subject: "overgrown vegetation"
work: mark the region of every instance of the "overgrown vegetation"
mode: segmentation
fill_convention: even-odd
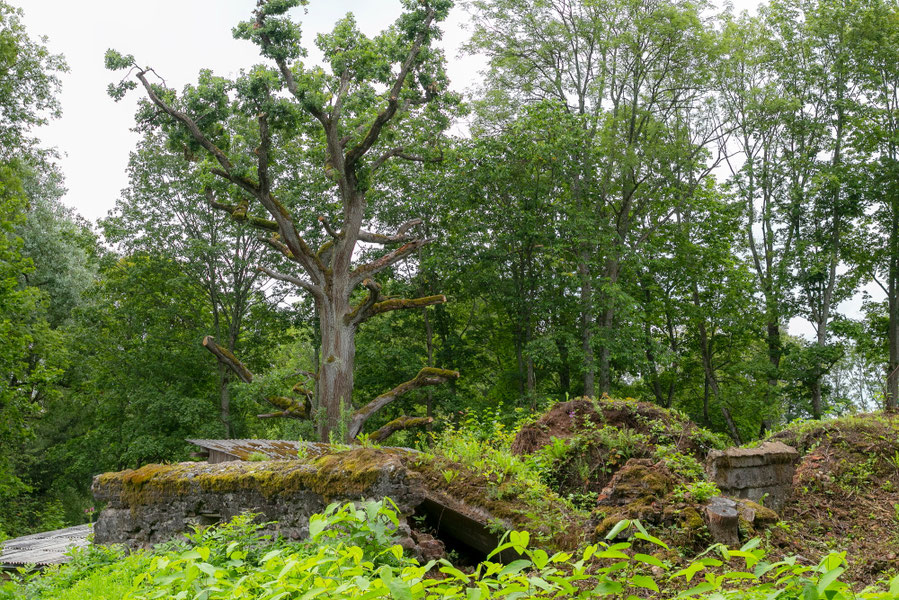
[[[604,540],[573,552],[548,553],[532,544],[527,531],[511,531],[486,561],[463,571],[444,558],[421,564],[405,555],[397,539],[398,516],[388,501],[329,506],[325,512],[310,518],[310,540],[297,544],[260,538],[251,516],[242,516],[225,525],[194,532],[186,541],[126,556],[119,550],[94,546],[77,553],[71,564],[0,586],[0,597],[9,600],[148,600],[154,598],[250,599],[266,600],[293,597],[428,599],[432,598],[609,598],[664,597],[759,599],[765,598],[886,599],[899,597],[899,577],[857,591],[839,579],[845,571],[845,556],[833,552],[815,566],[802,566],[795,557],[769,563],[757,539],[736,550],[715,546],[686,566],[678,569],[654,554],[668,546],[648,533],[639,521],[620,521]],[[497,562],[501,551],[518,556],[513,561]],[[627,541],[611,541],[626,535]]]
[[[823,421],[808,421],[794,424],[771,437],[797,447],[802,455],[794,481],[793,497],[782,512],[782,522],[769,532],[771,544],[782,555],[799,553],[814,559],[838,549],[845,550],[853,563],[849,576],[859,580],[871,580],[896,568],[899,551],[899,538],[895,506],[899,503],[899,470],[895,464],[899,449],[899,416],[876,413]]]

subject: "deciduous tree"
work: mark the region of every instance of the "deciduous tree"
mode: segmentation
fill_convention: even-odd
[[[447,16],[450,0],[404,1],[405,11],[392,28],[371,39],[360,32],[352,16],[340,20],[331,34],[318,36],[316,43],[323,54],[326,68],[304,65],[299,28],[286,14],[304,0],[261,0],[252,20],[239,24],[234,36],[254,41],[271,66],[258,65],[231,82],[204,72],[197,86],[188,86],[180,97],[153,78],[156,72],[114,51],[107,52],[107,67],[132,71],[149,98],[140,115],[143,120],[161,125],[173,144],[182,144],[187,153],[201,156],[210,174],[241,194],[235,204],[210,196],[211,205],[262,230],[266,244],[289,260],[297,272],[281,272],[261,267],[268,276],[291,284],[313,297],[321,335],[321,357],[316,379],[318,406],[314,407],[322,439],[340,429],[341,415],[348,415],[352,430],[384,403],[382,397],[353,413],[352,404],[356,330],[368,319],[388,311],[421,307],[446,302],[442,295],[411,299],[385,297],[375,277],[383,270],[410,257],[430,240],[415,234],[415,219],[386,234],[363,227],[369,208],[366,195],[382,166],[392,159],[419,161],[437,158],[434,135],[448,125],[446,110],[458,100],[449,92],[440,51],[432,43],[441,36],[437,24]],[[291,164],[291,144],[311,149],[309,159],[331,182],[327,197],[335,205],[334,215],[318,215],[327,239],[316,250],[303,226],[310,220],[296,190],[285,189],[286,173],[310,164]],[[236,151],[224,123],[235,112],[253,119],[255,125],[249,133],[256,147],[252,153]],[[459,375],[451,371],[429,368],[410,381],[410,388],[444,382]],[[360,243],[384,246],[388,251],[362,264],[355,261]],[[125,79],[110,90],[117,98],[138,83]]]

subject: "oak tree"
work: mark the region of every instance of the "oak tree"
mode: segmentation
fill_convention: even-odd
[[[203,71],[197,86],[188,86],[179,97],[149,67],[140,67],[133,57],[110,50],[105,58],[109,69],[126,69],[138,82],[126,78],[109,89],[118,98],[139,83],[148,96],[138,116],[145,123],[162,127],[172,145],[203,162],[209,175],[240,194],[232,203],[218,197],[213,183],[206,188],[210,205],[256,227],[267,246],[287,259],[294,269],[288,273],[260,266],[269,277],[289,283],[312,297],[320,330],[321,350],[315,381],[317,403],[311,407],[304,399],[282,398],[281,415],[316,418],[321,439],[345,428],[347,438],[355,437],[371,415],[404,392],[459,377],[457,372],[434,368],[423,369],[416,377],[352,411],[356,331],[367,319],[394,310],[417,309],[447,301],[443,294],[411,299],[386,297],[375,276],[406,259],[431,240],[416,234],[417,219],[408,221],[387,232],[364,226],[371,213],[367,193],[377,183],[378,171],[390,160],[428,161],[439,158],[436,136],[449,125],[447,113],[459,100],[448,89],[442,53],[433,43],[441,36],[437,24],[447,16],[451,0],[404,0],[404,12],[394,25],[372,39],[361,33],[351,14],[338,22],[331,34],[317,36],[316,43],[324,57],[325,67],[304,64],[299,25],[289,19],[288,10],[307,3],[303,0],[260,0],[252,20],[237,25],[233,35],[256,43],[268,64],[256,66],[230,81]],[[317,215],[318,232],[310,224],[309,203],[302,190],[290,189],[293,173],[312,168],[329,181],[321,203],[333,208]],[[225,124],[235,115],[252,118],[254,126],[244,134],[256,148],[245,152],[246,144],[232,136]],[[204,343],[244,381],[253,377],[236,357],[208,338]],[[380,246],[385,250],[373,259],[358,260],[360,244]],[[373,436],[381,438],[397,427],[420,424],[421,419],[400,419]]]

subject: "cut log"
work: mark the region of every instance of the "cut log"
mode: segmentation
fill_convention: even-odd
[[[706,512],[709,522],[709,530],[713,540],[730,548],[739,547],[739,521],[736,501],[720,496],[711,499],[706,508]]]

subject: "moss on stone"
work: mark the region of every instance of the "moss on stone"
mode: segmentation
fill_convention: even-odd
[[[691,532],[698,532],[704,530],[706,526],[704,520],[698,511],[693,507],[688,506],[682,511],[683,521],[683,527]]]
[[[362,495],[382,477],[390,477],[403,467],[400,458],[406,451],[395,449],[357,448],[302,460],[251,462],[235,461],[216,464],[199,463],[153,464],[133,470],[104,474],[98,477],[95,487],[120,496],[121,501],[127,505],[143,504],[164,501],[166,497],[183,494],[192,491],[224,493],[233,491],[256,490],[268,499],[278,495],[309,491],[328,499]]]

